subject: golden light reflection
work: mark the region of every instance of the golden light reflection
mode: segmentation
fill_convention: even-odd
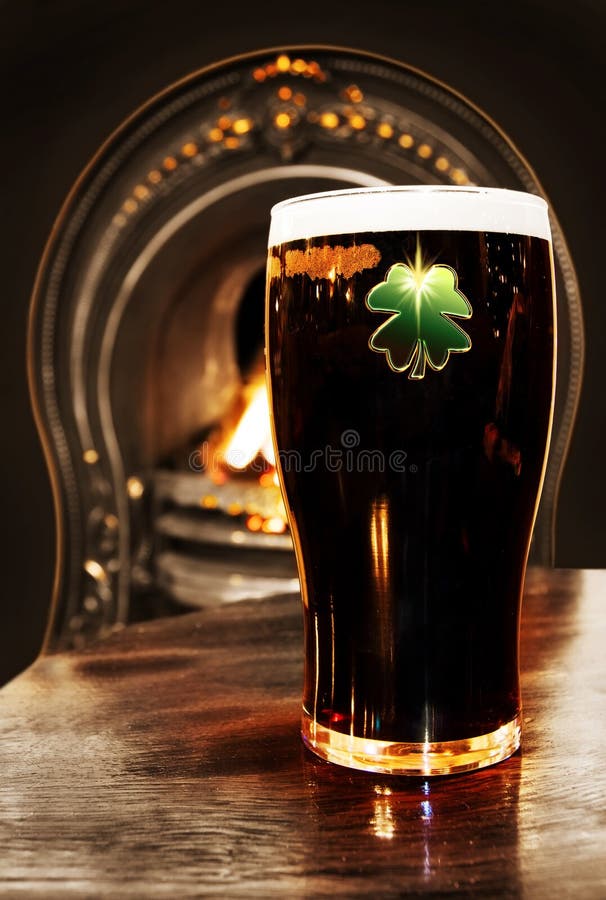
[[[394,133],[394,129],[390,124],[386,122],[381,122],[377,127],[377,133],[380,137],[384,139],[388,139],[392,137]]]
[[[422,159],[429,159],[433,154],[433,149],[427,143],[423,143],[418,146],[417,153]]]
[[[247,519],[246,524],[247,528],[252,532],[257,532],[261,530],[263,523],[263,518],[257,514],[253,514]]]
[[[368,719],[368,729],[364,735],[368,738],[381,738],[382,716],[388,719],[394,714],[394,701],[391,674],[395,650],[395,610],[393,584],[392,580],[390,523],[391,517],[390,501],[386,495],[379,495],[372,501],[369,512],[370,563],[372,574],[374,602],[369,607],[366,623],[368,633],[372,634],[374,656],[379,663],[374,676],[378,683],[383,683],[383,695],[382,712],[371,709]]]
[[[108,577],[105,569],[95,560],[89,559],[84,562],[84,569],[96,582],[107,583],[108,581]]]
[[[190,158],[196,155],[198,151],[198,147],[195,143],[190,141],[184,144],[181,149],[183,156]]]
[[[408,133],[402,133],[399,138],[398,142],[401,147],[405,149],[411,148],[414,144],[414,138]]]
[[[379,501],[373,503],[371,514],[370,527],[370,538],[373,574],[376,583],[382,594],[387,594],[389,587],[389,509],[387,500]]]
[[[457,184],[464,185],[469,183],[469,179],[464,171],[460,169],[453,169],[450,173],[451,180]]]
[[[339,123],[339,119],[338,115],[333,112],[326,112],[321,114],[320,119],[320,124],[323,128],[330,129],[334,129],[338,127]]]
[[[107,528],[112,531],[117,530],[119,523],[119,521],[116,515],[109,512],[104,518],[104,523]]]
[[[93,449],[88,449],[83,452],[83,461],[90,465],[95,464],[99,461],[99,456],[97,451]]]
[[[374,834],[377,838],[391,840],[395,835],[396,829],[390,797],[391,792],[387,788],[386,791],[378,794],[373,800],[373,815],[370,821],[370,824]]]
[[[366,126],[366,119],[362,116],[358,114],[355,114],[350,117],[349,121],[351,126],[355,130],[363,130]]]
[[[128,496],[132,499],[140,499],[142,496],[145,490],[143,482],[137,476],[132,476],[127,479],[126,485]]]
[[[278,96],[280,100],[286,101],[290,100],[292,96],[292,91],[290,87],[286,86],[281,86],[278,90]]]
[[[374,789],[376,794],[378,795],[391,796],[392,792],[391,788],[386,786],[376,785]]]
[[[168,156],[164,159],[162,164],[165,170],[170,171],[174,171],[177,167],[178,164],[176,159],[172,156]]]
[[[253,78],[257,83],[262,83],[268,78],[273,78],[279,75],[283,75],[288,74],[296,76],[302,76],[306,78],[312,78],[319,82],[324,82],[328,78],[317,61],[311,60],[308,62],[302,58],[297,58],[291,61],[290,57],[284,53],[280,53],[274,62],[269,62],[254,69],[252,73]]]
[[[234,134],[239,135],[243,135],[249,132],[252,128],[254,123],[251,118],[241,118],[234,121],[232,126],[232,130]]]
[[[344,94],[347,100],[348,100],[352,103],[359,103],[363,101],[364,97],[363,93],[357,85],[353,84],[345,88]]]
[[[286,129],[290,126],[291,122],[291,117],[288,113],[284,112],[280,112],[275,116],[274,121],[277,128],[282,129]]]
[[[270,517],[263,522],[262,529],[263,532],[269,534],[281,534],[285,532],[286,528],[286,522],[280,517]]]

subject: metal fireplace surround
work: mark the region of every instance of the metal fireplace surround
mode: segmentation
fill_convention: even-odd
[[[482,184],[544,193],[534,173],[499,128],[464,98],[420,72],[390,60],[355,51],[320,46],[263,50],[198,71],[154,98],[108,140],[76,183],[58,218],[42,260],[32,301],[28,356],[33,404],[53,486],[57,527],[57,567],[47,647],[79,645],[136,617],[139,597],[158,583],[157,499],[154,487],[158,466],[224,414],[242,380],[235,338],[240,301],[264,267],[270,205],[288,196],[338,187],[389,183]],[[578,402],[583,356],[581,305],[575,273],[561,230],[554,219],[560,350],[554,436],[533,546],[533,560],[549,565],[559,480]]]

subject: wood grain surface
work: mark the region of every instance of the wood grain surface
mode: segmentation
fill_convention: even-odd
[[[434,780],[372,776],[322,763],[302,748],[298,732],[302,640],[298,602],[291,597],[244,603],[129,627],[89,651],[43,658],[0,692],[0,896],[53,898],[328,897],[400,898],[409,896],[542,897],[600,898],[606,896],[606,768],[605,764],[606,572],[536,572],[528,579],[523,628],[524,751],[492,769]]]

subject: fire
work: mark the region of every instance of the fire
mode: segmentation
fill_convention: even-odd
[[[266,384],[262,383],[253,388],[250,400],[237,425],[235,430],[224,451],[224,459],[228,466],[237,470],[245,470],[260,453],[273,468],[275,464],[275,457],[272,445],[268,398]]]
[[[287,529],[287,517],[280,493],[274,449],[272,443],[268,394],[263,373],[259,366],[250,383],[243,385],[241,394],[221,426],[210,439],[213,461],[211,477],[218,490],[225,492],[231,485],[230,495],[240,483],[242,503],[231,502],[224,510],[233,515],[246,513],[246,526],[250,531],[271,534],[283,534]]]

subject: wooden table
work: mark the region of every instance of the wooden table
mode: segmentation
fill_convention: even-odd
[[[551,898],[606,897],[605,744],[606,572],[533,572],[528,581],[523,634],[524,752],[489,770],[432,780],[371,776],[322,763],[302,748],[298,733],[301,656],[300,611],[295,597],[243,603],[130,627],[90,651],[44,658],[0,692],[0,896],[57,898],[322,897],[398,898],[412,895]]]

